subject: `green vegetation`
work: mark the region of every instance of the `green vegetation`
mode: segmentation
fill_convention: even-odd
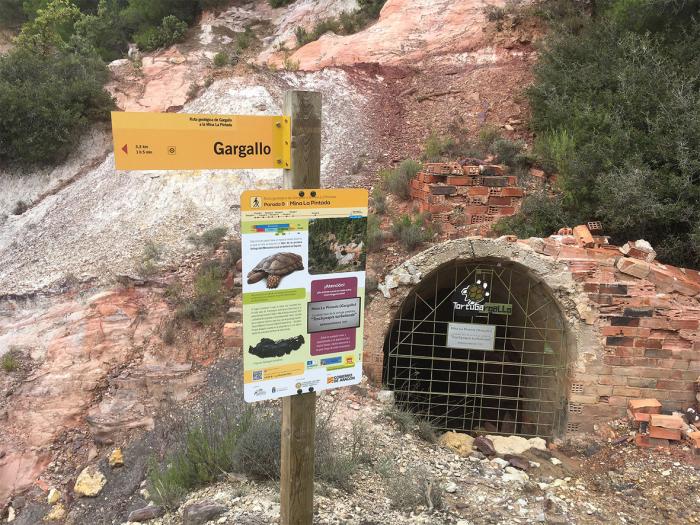
[[[547,202],[544,195],[526,198],[521,215],[504,221],[518,235],[549,235],[559,227],[598,219],[616,244],[641,237],[652,243],[663,262],[694,267],[700,266],[700,81],[698,74],[700,42],[699,0],[674,1],[660,0],[609,0],[595,3],[594,17],[581,10],[563,9],[561,3],[550,0],[539,5],[553,27],[535,69],[535,81],[529,92],[532,111],[532,128],[537,134],[536,150],[548,171],[558,173],[558,188],[562,195]]]
[[[393,221],[392,228],[392,232],[395,237],[405,249],[410,251],[432,238],[436,232],[436,228],[434,224],[430,222],[428,215],[420,214],[413,216],[404,214]]]
[[[158,270],[158,264],[162,258],[162,246],[159,245],[150,240],[145,243],[144,249],[136,267],[137,273],[144,278],[149,278],[156,274]]]
[[[415,509],[419,506],[426,506],[428,510],[439,509],[443,506],[442,495],[442,490],[437,480],[426,470],[422,468],[410,468],[402,471],[395,465],[386,465],[379,473],[384,479],[386,494],[390,501],[393,508],[406,511]]]
[[[411,180],[415,178],[422,168],[421,163],[408,159],[402,162],[397,169],[391,170],[386,170],[380,173],[380,177],[385,188],[391,193],[403,200],[410,200],[410,186]]]
[[[0,364],[2,368],[6,373],[10,373],[18,370],[20,365],[18,360],[13,349],[4,354],[3,355]]]
[[[215,67],[219,68],[227,66],[230,62],[229,55],[224,52],[219,52],[215,54],[213,59],[213,63]]]
[[[145,51],[171,45],[184,39],[188,26],[194,22],[203,9],[219,7],[228,4],[223,0],[0,0],[0,26],[21,28],[14,47],[6,55],[0,55],[0,114],[4,117],[0,123],[0,161],[26,165],[47,164],[62,160],[71,150],[84,131],[94,122],[107,120],[114,101],[103,88],[109,74],[104,63],[124,56],[131,41]],[[242,37],[248,45],[253,33],[249,29]]]
[[[187,319],[204,324],[209,324],[217,317],[224,307],[226,299],[223,288],[224,280],[226,276],[226,270],[220,261],[211,260],[204,263],[200,266],[195,279],[192,296],[184,300],[175,313],[177,319]]]
[[[372,214],[368,216],[367,229],[367,246],[369,251],[377,251],[383,244],[383,234],[380,225],[380,218],[377,216]]]
[[[379,188],[377,187],[373,189],[370,196],[373,208],[376,213],[382,215],[386,212],[387,205],[386,198],[386,194]]]
[[[330,32],[341,35],[346,35],[353,34],[360,31],[379,17],[379,14],[386,0],[358,0],[359,9],[353,12],[343,12],[336,18],[329,18],[318,21],[314,28],[310,31],[300,26],[296,28],[295,34],[298,45],[302,46],[319,39],[325,33]],[[273,0],[269,0],[272,6]]]
[[[152,458],[148,473],[148,486],[154,502],[169,509],[176,508],[188,492],[219,479],[229,473],[241,473],[252,479],[278,480],[280,473],[281,426],[279,411],[271,408],[245,407],[239,395],[235,399],[215,400],[212,407],[203,408],[195,419],[173,425],[175,437],[169,450],[159,460]],[[375,461],[376,449],[369,430],[363,422],[355,421],[348,436],[338,431],[331,419],[335,412],[332,408],[319,413],[316,424],[315,471],[317,478],[346,491],[351,491],[353,487],[352,476],[360,466]]]
[[[277,8],[282,7],[288,5],[292,3],[297,0],[268,0],[269,5],[274,8]]]
[[[188,237],[189,241],[199,248],[205,247],[211,250],[216,248],[226,235],[228,231],[228,227],[215,227],[204,232],[200,235],[192,235]]]
[[[478,140],[474,142],[469,137],[469,132],[460,121],[455,121],[450,125],[446,136],[441,136],[435,133],[429,135],[424,146],[423,160],[429,162],[452,161],[463,158],[473,158],[482,159],[490,155],[494,155],[497,162],[504,164],[512,168],[523,168],[532,164],[533,160],[526,154],[524,141],[515,141],[502,137],[500,130],[493,126],[485,126],[480,130]]]

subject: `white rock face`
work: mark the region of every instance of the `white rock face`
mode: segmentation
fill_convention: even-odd
[[[238,230],[240,193],[247,188],[279,188],[282,182],[282,170],[215,170],[164,172],[115,172],[112,153],[92,169],[84,164],[91,158],[87,153],[84,157],[52,170],[61,176],[39,173],[16,177],[0,176],[0,206],[9,207],[23,194],[35,195],[80,172],[86,171],[55,194],[47,196],[24,214],[0,220],[0,289],[1,293],[20,294],[48,288],[70,275],[83,279],[93,278],[107,283],[114,274],[132,272],[147,240],[164,246],[164,263],[176,263],[191,247],[186,237],[213,227],[226,226],[232,233]],[[256,114],[280,114],[284,90],[289,88],[319,90],[323,93],[322,182],[329,186],[351,186],[357,184],[349,168],[355,160],[357,151],[375,151],[373,136],[356,131],[370,129],[369,118],[361,109],[366,102],[343,71],[328,70],[311,74],[291,73],[225,79],[214,83],[202,96],[185,107],[187,113]]]

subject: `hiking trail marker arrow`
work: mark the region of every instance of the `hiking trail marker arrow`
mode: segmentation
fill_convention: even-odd
[[[187,170],[210,169],[290,169],[291,119],[287,116],[217,115],[206,114],[112,112],[112,128],[116,170]],[[124,144],[120,149],[116,144]]]

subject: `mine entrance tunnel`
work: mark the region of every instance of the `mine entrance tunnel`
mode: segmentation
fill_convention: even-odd
[[[492,434],[517,434],[523,436],[553,437],[562,434],[566,411],[567,330],[561,310],[546,284],[526,267],[510,261],[485,259],[447,263],[425,277],[405,299],[392,324],[384,345],[384,381],[394,392],[399,406],[429,420],[439,429],[465,431],[485,431]]]

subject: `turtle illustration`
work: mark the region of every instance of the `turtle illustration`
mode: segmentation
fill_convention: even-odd
[[[295,271],[304,269],[301,255],[288,252],[283,252],[274,254],[263,259],[248,273],[247,280],[248,284],[253,284],[263,279],[266,279],[267,288],[277,288],[282,278],[287,275]]]

